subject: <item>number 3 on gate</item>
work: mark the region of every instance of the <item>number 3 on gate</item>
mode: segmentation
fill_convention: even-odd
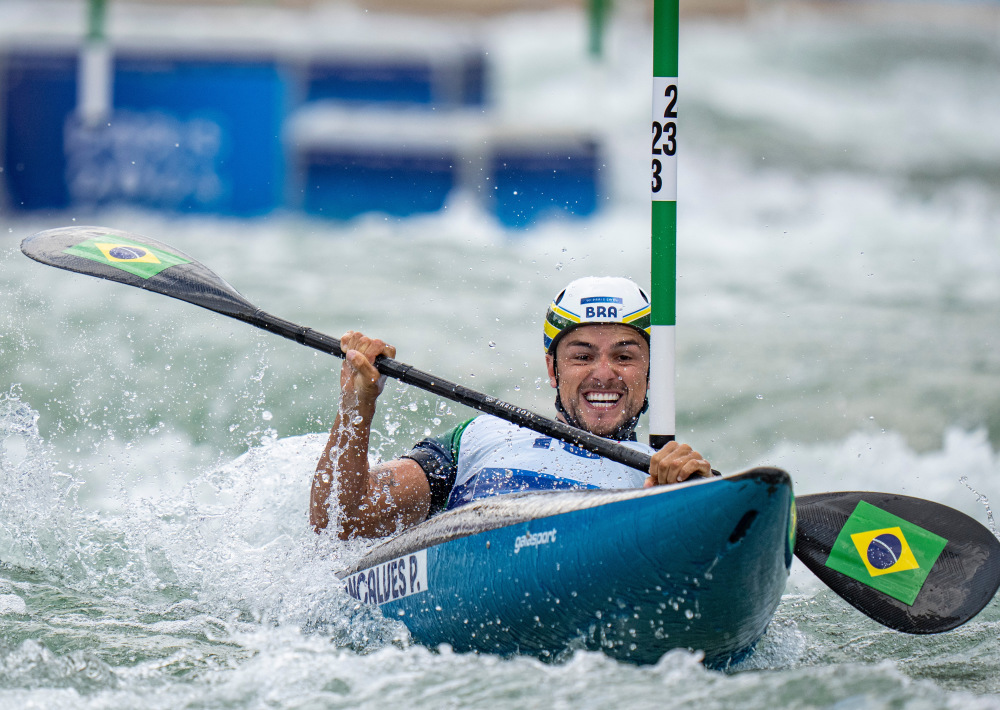
[[[677,140],[677,102],[678,94],[676,78],[654,77],[653,82],[652,131],[652,175],[651,188],[653,200],[676,201],[677,187],[677,166],[676,162]]]

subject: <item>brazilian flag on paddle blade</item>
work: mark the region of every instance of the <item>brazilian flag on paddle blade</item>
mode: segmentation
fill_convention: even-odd
[[[170,267],[191,262],[187,259],[174,254],[113,235],[107,235],[88,239],[63,251],[64,253],[89,259],[93,261],[114,267],[145,279],[150,278]]]
[[[948,540],[868,503],[860,501],[840,532],[827,560],[826,566],[909,605],[913,604],[934,564],[946,545]]]

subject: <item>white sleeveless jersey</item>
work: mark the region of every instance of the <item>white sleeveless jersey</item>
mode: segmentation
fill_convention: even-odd
[[[458,451],[456,479],[446,506],[451,509],[478,498],[519,491],[598,488],[633,488],[642,486],[648,474],[589,452],[581,448],[518,426],[489,415],[481,415],[472,420],[461,433]],[[623,441],[623,445],[651,454],[655,451],[649,446],[633,441]]]

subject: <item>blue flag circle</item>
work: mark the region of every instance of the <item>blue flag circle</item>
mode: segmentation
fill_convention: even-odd
[[[877,569],[888,569],[897,563],[903,546],[902,543],[896,535],[889,533],[884,533],[871,540],[867,549],[867,557],[870,564]]]
[[[116,259],[126,260],[143,258],[149,253],[145,250],[137,247],[121,246],[116,246],[108,251],[108,254],[112,257]]]

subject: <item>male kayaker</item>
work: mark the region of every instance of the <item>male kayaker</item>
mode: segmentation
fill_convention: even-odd
[[[544,341],[550,385],[557,390],[556,405],[559,420],[652,454],[648,475],[489,415],[479,415],[442,436],[421,441],[403,457],[371,467],[368,456],[371,426],[384,382],[373,364],[378,355],[395,358],[396,348],[352,330],[344,335],[340,344],[346,354],[342,370],[339,408],[328,442],[318,464],[311,491],[310,521],[317,533],[328,526],[331,486],[337,477],[342,526],[339,537],[378,537],[399,531],[438,512],[486,496],[521,490],[580,488],[625,488],[677,483],[693,477],[713,475],[709,463],[688,445],[672,442],[657,452],[635,440],[634,428],[645,409],[649,369],[650,300],[632,280],[615,277],[586,277],[572,282],[551,302],[546,315]]]

